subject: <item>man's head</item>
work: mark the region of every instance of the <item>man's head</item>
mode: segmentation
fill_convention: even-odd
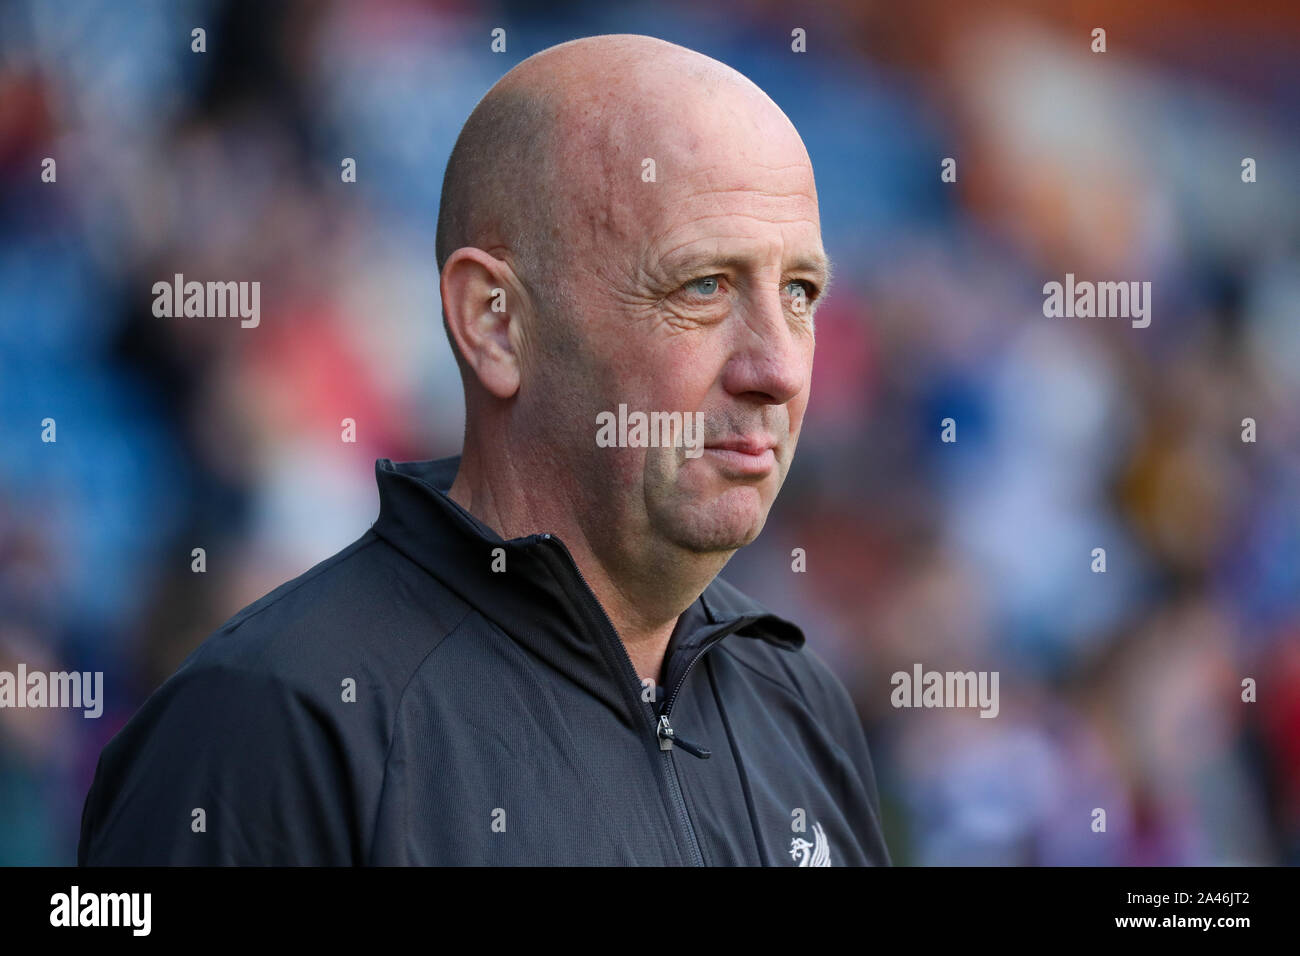
[[[731,552],[756,538],[789,468],[808,398],[814,347],[813,311],[829,280],[811,164],[799,136],[785,114],[749,80],[722,63],[665,41],[628,34],[572,40],[528,58],[505,75],[474,109],[453,151],[443,188],[437,240],[444,319],[466,383],[466,458],[514,471],[545,517],[569,514],[596,553],[609,565],[644,566],[645,558]],[[705,452],[694,458],[685,447],[598,447],[597,416],[622,405],[633,411],[703,413]]]

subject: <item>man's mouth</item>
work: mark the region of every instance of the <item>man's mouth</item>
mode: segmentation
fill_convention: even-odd
[[[704,450],[724,472],[728,472],[741,476],[761,476],[770,472],[776,463],[774,450],[776,442],[761,436],[746,437],[742,436],[719,441],[706,445]]]

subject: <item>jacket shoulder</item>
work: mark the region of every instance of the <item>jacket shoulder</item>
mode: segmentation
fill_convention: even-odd
[[[356,859],[362,851],[351,798],[352,778],[343,733],[308,699],[266,673],[213,665],[180,670],[159,688],[103,750],[83,810],[78,855],[79,865],[122,865],[339,864]]]
[[[152,694],[103,749],[83,811],[79,861],[84,864],[334,864],[364,859],[395,716],[410,678],[468,613],[468,606],[427,573],[369,531],[353,543],[240,610],[210,634]],[[201,816],[208,829],[192,830]]]
[[[461,622],[471,609],[465,602],[370,529],[349,545],[241,609],[215,629],[183,662],[180,669],[215,667],[260,674],[299,688],[317,687],[323,682],[335,690],[345,677],[376,684],[402,686],[432,649]]]

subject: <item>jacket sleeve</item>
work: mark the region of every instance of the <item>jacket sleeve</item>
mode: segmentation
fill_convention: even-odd
[[[851,697],[844,685],[820,656],[806,646],[804,652],[808,655],[823,705],[822,714],[848,756],[856,772],[860,786],[867,796],[866,814],[858,823],[866,846],[877,865],[893,866],[885,839],[876,779],[864,728]]]
[[[353,818],[343,748],[325,710],[305,694],[272,677],[238,669],[208,665],[183,668],[159,689],[102,752],[82,814],[78,865],[344,865],[358,862],[361,852],[358,823]]]

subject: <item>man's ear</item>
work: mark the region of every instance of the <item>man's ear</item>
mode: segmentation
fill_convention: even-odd
[[[503,399],[513,396],[520,386],[521,376],[519,345],[523,331],[523,318],[527,303],[522,287],[509,263],[475,247],[463,247],[454,251],[445,262],[440,279],[440,291],[444,314],[450,332],[463,358],[489,393]]]

